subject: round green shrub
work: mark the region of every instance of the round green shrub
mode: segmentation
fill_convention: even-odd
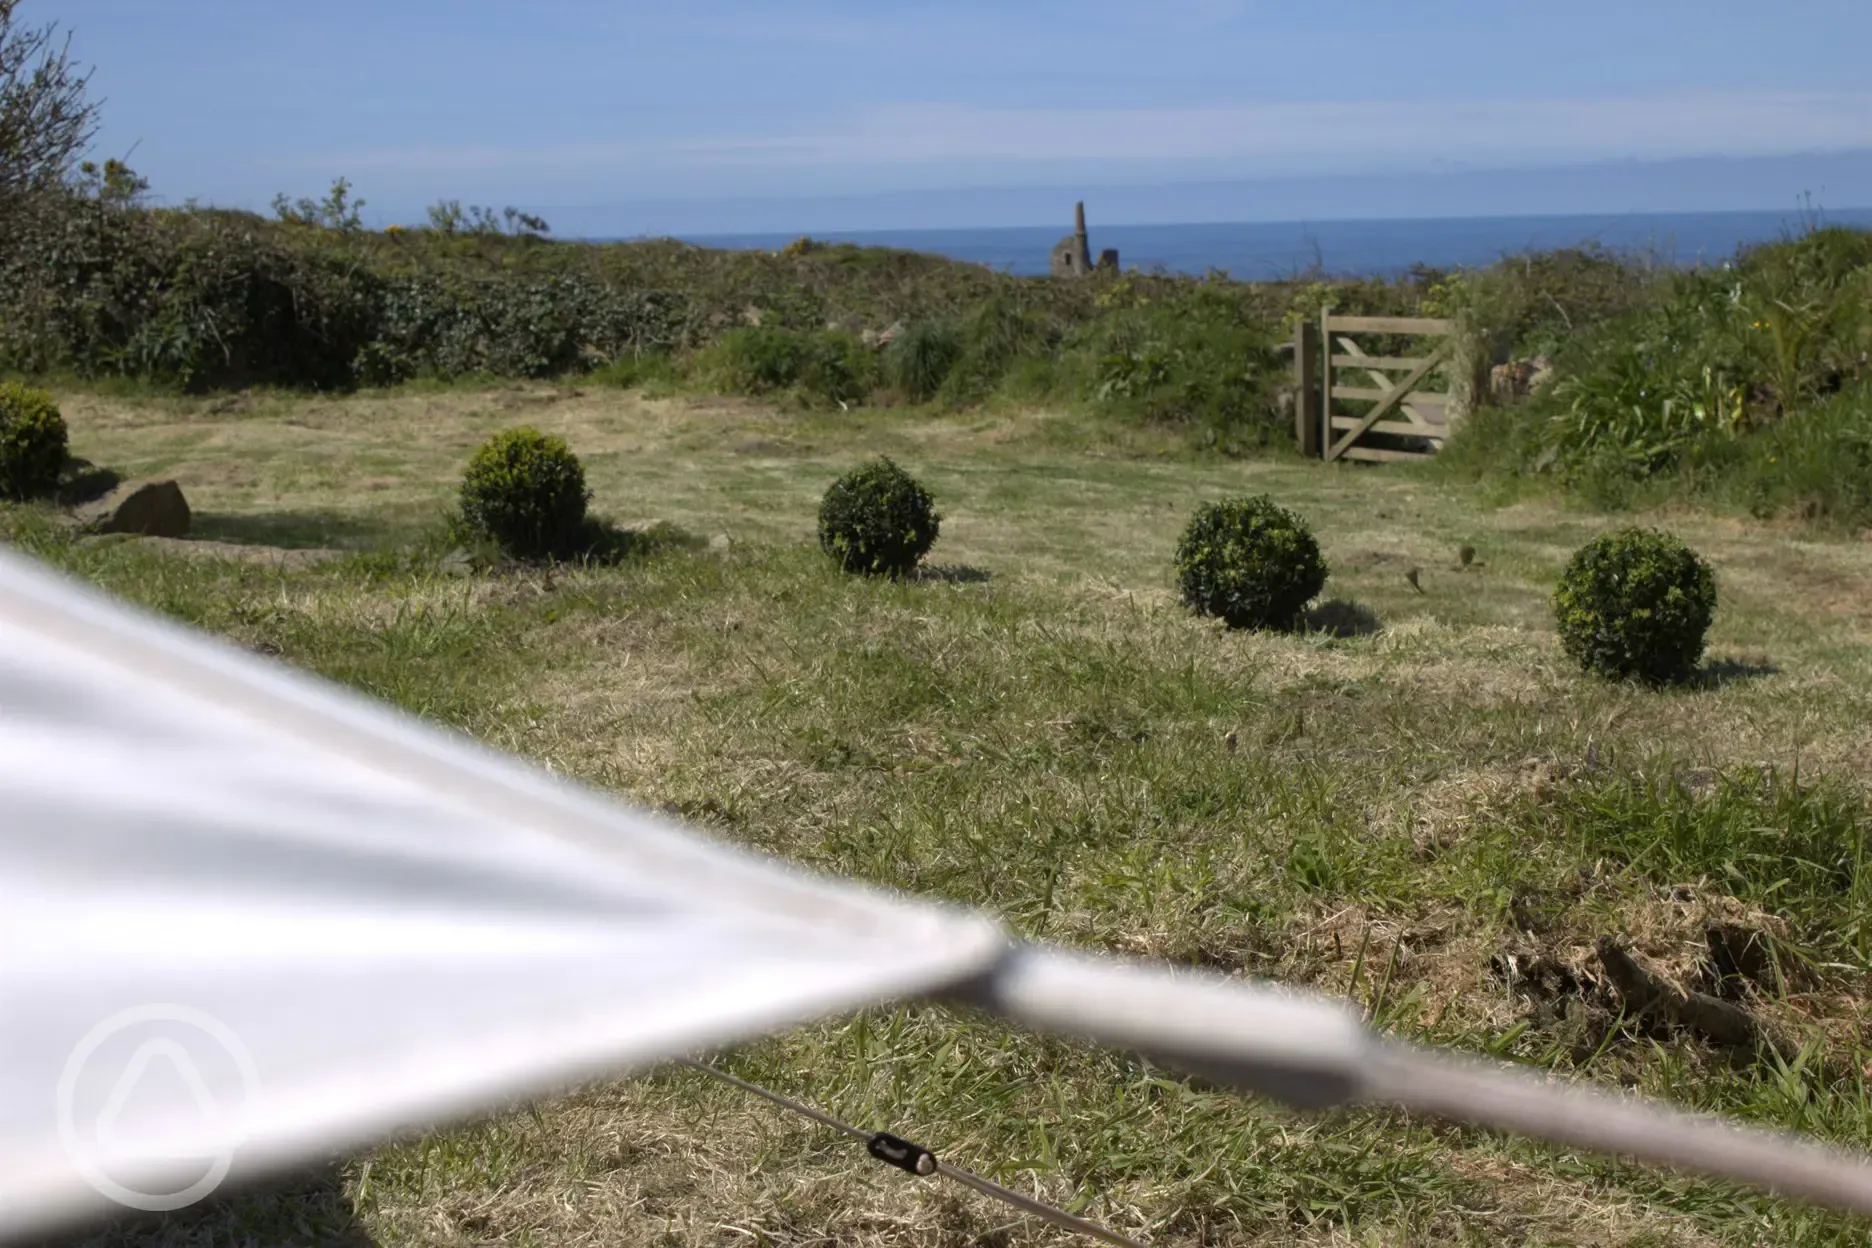
[[[10,382],[0,384],[0,497],[21,501],[56,493],[69,451],[67,426],[52,397],[46,392]]]
[[[1630,528],[1601,536],[1577,551],[1565,570],[1552,600],[1563,650],[1586,670],[1616,680],[1633,679],[1655,685],[1673,683],[1691,676],[1701,658],[1716,605],[1714,574],[1697,553],[1669,533]]]
[[[914,568],[938,538],[941,519],[927,490],[888,458],[881,458],[840,478],[824,494],[819,513],[820,545],[849,572],[900,577]]]
[[[586,511],[590,496],[579,460],[562,439],[526,426],[497,434],[476,451],[463,478],[460,493],[461,516],[469,528],[494,540],[504,552],[519,559],[566,555],[575,550],[586,529]]]
[[[1263,495],[1215,502],[1198,510],[1183,534],[1174,557],[1183,603],[1202,614],[1217,617],[1234,628],[1289,627],[1323,587],[1329,573],[1314,536],[1300,518]]]

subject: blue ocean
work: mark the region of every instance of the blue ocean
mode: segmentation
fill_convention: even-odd
[[[1800,234],[1813,220],[1793,211],[1439,219],[1344,220],[1309,222],[1090,226],[1092,253],[1117,248],[1123,268],[1194,275],[1217,269],[1239,280],[1283,279],[1315,272],[1333,276],[1395,276],[1420,265],[1438,269],[1486,266],[1504,257],[1536,251],[1595,244],[1624,254],[1638,253],[1670,265],[1719,264],[1744,246]],[[934,253],[1021,276],[1047,273],[1051,246],[1068,230],[1047,226],[941,230],[859,231],[809,231],[813,238]],[[694,236],[686,241],[721,248],[778,249],[799,236],[795,233]],[[1872,208],[1823,213],[1819,223],[1872,228]]]

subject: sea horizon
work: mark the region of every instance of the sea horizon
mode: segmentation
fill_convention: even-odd
[[[1197,275],[1218,270],[1238,280],[1279,280],[1311,275],[1343,277],[1396,277],[1420,267],[1441,270],[1482,267],[1517,254],[1591,245],[1673,266],[1723,263],[1744,247],[1796,235],[1816,224],[1872,228],[1872,207],[1814,211],[1650,212],[1461,217],[1412,217],[1191,224],[1091,224],[1088,233],[1092,253],[1116,247],[1122,269]],[[930,253],[1022,277],[1047,274],[1052,246],[1070,230],[1046,225],[946,229],[822,230],[753,233],[663,234],[699,246],[735,250],[777,250],[800,237]]]

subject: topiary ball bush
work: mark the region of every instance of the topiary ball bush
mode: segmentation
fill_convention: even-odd
[[[1631,528],[1599,537],[1576,552],[1563,573],[1553,603],[1563,650],[1587,671],[1615,680],[1633,679],[1655,686],[1683,681],[1693,673],[1702,656],[1717,602],[1714,574],[1696,552],[1671,535],[1655,530]]]
[[[15,383],[0,383],[0,498],[20,501],[54,495],[69,454],[68,427],[50,394]]]
[[[1182,536],[1174,558],[1183,603],[1204,615],[1221,618],[1230,628],[1288,628],[1324,587],[1329,571],[1314,537],[1302,519],[1263,496],[1232,499],[1209,504],[1195,514]]]
[[[462,519],[470,529],[493,540],[505,554],[524,560],[573,554],[586,532],[586,512],[590,496],[580,462],[563,439],[526,426],[498,433],[474,453],[463,479],[459,495]]]
[[[927,490],[888,458],[881,458],[840,478],[824,494],[819,513],[820,545],[849,572],[900,577],[913,570],[938,538],[941,519]]]

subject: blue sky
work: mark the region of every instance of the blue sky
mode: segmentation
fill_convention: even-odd
[[[339,174],[353,181],[377,221],[414,220],[436,198],[540,209],[589,233],[671,230],[703,220],[720,229],[1000,224],[1059,219],[1052,202],[1107,187],[1130,220],[1174,219],[1200,201],[1199,219],[1331,218],[1394,211],[1502,210],[1538,194],[1529,212],[1791,206],[1804,190],[1833,208],[1872,204],[1871,4],[1864,0],[1575,0],[1568,4],[1468,0],[1184,0],[906,4],[880,0],[677,0],[656,5],[614,0],[25,0],[24,16],[66,25],[106,104],[102,150],[130,156],[163,198],[263,208],[277,191],[317,195]]]

